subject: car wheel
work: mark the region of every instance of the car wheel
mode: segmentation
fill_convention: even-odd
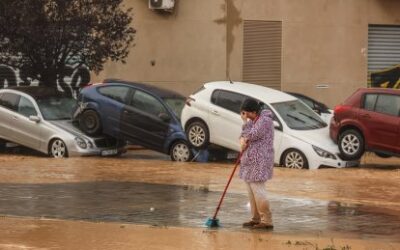
[[[51,157],[56,158],[64,158],[68,156],[68,151],[66,146],[64,142],[60,139],[55,139],[51,142],[50,146],[49,153]]]
[[[207,147],[209,142],[209,132],[207,126],[202,122],[197,121],[192,123],[187,127],[186,132],[189,142],[192,146],[198,149]]]
[[[100,134],[101,130],[101,123],[100,118],[97,112],[93,110],[86,110],[80,115],[79,122],[80,127],[82,131],[89,135],[96,135]]]
[[[344,160],[356,160],[360,159],[364,152],[364,139],[361,134],[357,130],[351,129],[347,130],[346,130],[340,134],[338,142],[339,148],[341,155]]]
[[[303,169],[308,168],[308,163],[307,159],[304,154],[300,151],[295,149],[288,149],[284,154],[282,160],[282,164],[284,167],[298,169]]]
[[[0,152],[1,152],[5,151],[6,147],[6,143],[8,142],[4,141],[6,140],[0,139]]]
[[[182,141],[177,141],[179,142],[175,142],[171,148],[170,153],[171,159],[174,161],[187,162],[191,160],[192,156],[192,154],[189,146],[187,143]]]
[[[375,156],[376,155],[382,158],[388,158],[392,157],[392,155],[379,152],[375,152]]]

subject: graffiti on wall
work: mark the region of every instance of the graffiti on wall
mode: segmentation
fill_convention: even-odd
[[[66,93],[72,94],[74,97],[78,93],[79,89],[87,85],[90,81],[90,71],[85,67],[81,67],[76,69],[70,66],[67,66],[63,73],[59,78],[58,83],[58,89]],[[25,74],[23,69],[14,69],[8,66],[4,65],[0,65],[0,88],[10,87],[15,86],[38,86],[39,82],[37,80],[33,80]]]
[[[370,79],[371,83],[370,85],[371,87],[392,88],[399,89],[400,87],[400,65],[398,65],[392,68],[380,71],[370,73]]]

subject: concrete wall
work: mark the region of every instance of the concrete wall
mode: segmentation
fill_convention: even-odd
[[[243,33],[242,20],[257,20],[282,21],[282,90],[287,90],[304,93],[326,103],[332,107],[342,101],[357,88],[367,86],[367,73],[368,24],[400,24],[400,1],[392,0],[178,0],[176,8],[172,14],[159,13],[148,9],[147,0],[126,0],[126,6],[133,7],[134,17],[134,26],[137,30],[136,45],[132,49],[126,64],[116,63],[107,64],[104,71],[97,76],[93,75],[91,80],[98,81],[108,77],[115,77],[129,80],[145,82],[176,90],[186,95],[198,88],[203,82],[227,79],[242,80],[242,55]],[[318,85],[325,85],[329,88],[317,88]]]

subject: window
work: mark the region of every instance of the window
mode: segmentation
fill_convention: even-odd
[[[327,126],[327,124],[323,121],[321,119],[317,114],[309,109],[306,105],[296,99],[295,101],[290,101],[271,104],[282,118],[288,127],[295,130],[304,130],[319,129]]]
[[[161,102],[154,97],[144,92],[137,90],[136,90],[132,99],[130,105],[140,110],[150,114],[159,117],[160,113],[168,114],[165,108],[161,103]]]
[[[121,86],[108,86],[106,87],[101,87],[98,89],[99,93],[105,96],[115,100],[122,103],[126,103],[129,92],[129,87]]]
[[[380,94],[377,99],[376,104],[375,111],[377,112],[395,116],[398,116],[400,111],[400,96]]]
[[[3,93],[0,99],[0,106],[2,106],[8,109],[15,111],[17,111],[17,105],[19,101],[20,96],[16,94],[12,93]]]
[[[377,97],[377,94],[369,94],[365,95],[363,107],[365,107],[363,108],[370,111],[374,111],[376,101]]]
[[[240,113],[240,109],[243,102],[246,98],[246,96],[239,94],[227,91],[219,90],[215,90],[211,98],[211,101],[215,104],[238,114]]]
[[[21,96],[18,107],[18,113],[27,117],[32,116],[36,116],[37,114],[36,110],[32,102],[25,97]]]

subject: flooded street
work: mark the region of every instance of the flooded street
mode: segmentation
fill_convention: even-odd
[[[80,245],[74,245],[74,249],[201,249],[208,247],[214,249],[316,249],[334,245],[338,250],[347,245],[354,249],[400,249],[400,158],[378,159],[371,155],[364,156],[361,167],[342,169],[325,168],[313,171],[287,169],[276,167],[274,179],[267,184],[275,228],[273,232],[256,232],[241,228],[241,224],[249,219],[249,208],[245,187],[236,175],[231,185],[218,217],[222,226],[217,230],[207,229],[204,224],[208,217],[212,216],[220,196],[233,167],[233,163],[183,163],[171,162],[168,157],[145,150],[132,150],[122,157],[110,158],[72,158],[59,160],[28,154],[0,155],[0,249],[70,249],[79,238]],[[152,241],[152,236],[157,235],[164,243]],[[133,238],[143,245],[132,248]]]

